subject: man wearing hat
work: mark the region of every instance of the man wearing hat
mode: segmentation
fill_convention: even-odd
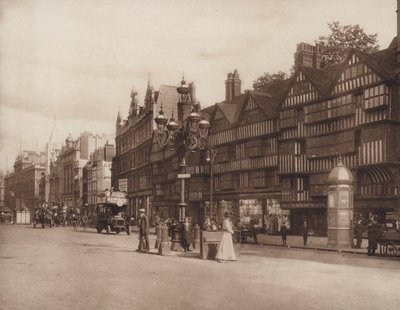
[[[140,208],[139,211],[140,220],[139,221],[139,251],[149,251],[149,241],[148,237],[149,231],[149,223],[148,218],[145,213],[145,208]]]

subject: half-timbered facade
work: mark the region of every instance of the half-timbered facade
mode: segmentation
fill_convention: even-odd
[[[290,79],[272,85],[264,92],[246,91],[243,95],[240,90],[241,83],[237,71],[229,74],[226,82],[226,100],[204,109],[203,114],[207,115],[212,127],[208,136],[208,148],[216,150],[212,165],[207,161],[205,152],[188,153],[186,170],[190,175],[185,195],[187,215],[200,222],[208,215],[221,219],[224,211],[230,211],[237,224],[248,224],[253,220],[271,233],[277,233],[284,220],[292,233],[299,233],[302,221],[307,220],[315,234],[325,235],[327,230],[326,183],[328,173],[336,164],[339,156],[354,176],[354,217],[378,214],[383,223],[386,213],[397,211],[397,198],[395,188],[399,186],[400,135],[399,124],[399,81],[397,77],[397,43],[395,39],[388,48],[373,54],[352,50],[343,63],[321,67],[318,47],[302,43],[298,45],[295,57],[295,71]],[[154,117],[162,106],[168,119],[175,110],[179,120],[184,115],[175,87],[162,86],[153,96],[146,96],[145,106],[136,114],[130,114],[129,119],[122,125],[120,117],[117,122],[117,154],[113,164],[114,186],[118,187],[118,181],[125,178],[132,205],[139,207],[146,207],[149,214],[177,218],[177,207],[180,190],[178,159],[174,151],[160,146],[154,134]],[[214,204],[210,204],[212,190]],[[213,173],[213,183],[210,178],[211,168]]]
[[[223,213],[228,210],[238,224],[246,225],[253,221],[273,232],[278,231],[278,218],[287,218],[288,214],[279,207],[279,200],[280,196],[278,170],[278,140],[279,130],[278,109],[282,95],[281,86],[269,94],[253,91],[247,91],[243,94],[237,93],[232,97],[227,97],[225,101],[204,110],[212,115],[211,121],[212,126],[208,137],[209,147],[217,152],[212,165],[214,180],[214,199],[217,210],[207,210],[207,214],[217,218],[218,222],[223,219]],[[229,83],[231,74],[228,74],[226,85],[228,94]],[[205,200],[209,200],[210,190],[205,193]],[[234,74],[238,77],[236,70]]]
[[[299,230],[303,220],[308,220],[315,231],[321,234],[326,233],[326,179],[329,172],[336,164],[338,157],[342,157],[343,163],[353,172],[355,183],[355,214],[366,216],[370,213],[378,214],[384,221],[385,213],[397,209],[397,199],[393,190],[398,183],[399,147],[395,141],[399,141],[399,119],[398,82],[396,75],[396,40],[388,48],[374,54],[368,54],[355,50],[351,51],[343,63],[318,69],[300,65],[291,79],[279,113],[280,128],[279,141],[279,174],[282,193],[281,207],[290,210],[294,231]]]

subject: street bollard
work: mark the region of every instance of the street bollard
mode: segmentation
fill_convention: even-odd
[[[168,228],[166,224],[165,223],[161,226],[160,224],[161,230],[161,241],[158,248],[158,254],[161,255],[165,255],[169,254],[169,250],[170,252],[168,237],[169,239],[168,232]]]
[[[155,248],[158,249],[160,245],[162,236],[162,225],[160,222],[156,227],[156,234],[157,238],[156,236]]]
[[[193,247],[195,250],[198,244],[199,244],[200,236],[200,227],[197,223],[194,228],[194,234],[193,243]]]

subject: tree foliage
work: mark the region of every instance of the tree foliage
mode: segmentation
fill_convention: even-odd
[[[377,43],[377,34],[365,34],[364,29],[357,25],[342,25],[337,21],[327,24],[331,32],[328,36],[321,36],[314,42],[320,46],[320,51],[322,55],[322,61],[321,66],[338,63],[342,62],[347,56],[350,50],[354,48],[367,53],[372,53],[379,50],[379,46]],[[289,77],[286,73],[280,71],[277,73],[265,73],[253,82],[253,89],[260,91],[267,91],[268,88],[275,83],[283,80]],[[292,67],[291,74],[295,73]]]
[[[271,74],[267,72],[266,72],[256,80],[253,83],[253,89],[259,91],[265,91],[270,87],[276,83],[283,80],[288,78],[287,74],[281,71],[279,71],[279,72]]]
[[[322,66],[330,64],[340,63],[345,59],[351,49],[355,48],[364,52],[369,53],[375,52],[379,50],[379,46],[377,43],[377,34],[366,34],[363,29],[358,24],[354,25],[342,25],[337,21],[327,24],[331,32],[328,36],[321,36],[314,42],[319,45],[323,61]]]

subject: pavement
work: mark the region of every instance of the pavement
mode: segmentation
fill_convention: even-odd
[[[308,241],[306,247],[303,243],[303,236],[289,235],[287,237],[287,247],[292,248],[297,248],[315,250],[334,251],[346,253],[359,254],[367,254],[368,241],[364,238],[360,249],[357,249],[349,247],[336,247],[328,246],[328,241],[327,237],[309,236]],[[261,245],[278,246],[282,246],[282,239],[280,235],[276,235],[258,234],[257,237],[258,241]]]
[[[288,235],[287,238],[286,246],[283,245],[281,235],[270,235],[262,233],[257,235],[258,243],[257,245],[253,239],[248,237],[248,242],[244,242],[241,244],[242,246],[251,244],[259,246],[271,246],[292,248],[310,250],[314,250],[329,251],[345,253],[356,254],[362,254],[367,255],[368,241],[369,240],[363,239],[362,244],[360,249],[357,249],[349,247],[336,247],[328,246],[328,241],[327,237],[311,236],[308,237],[308,241],[306,247],[303,243],[303,237],[296,235]],[[151,246],[152,245],[153,249],[150,249],[149,254],[158,254],[157,250],[154,247],[155,242],[156,238],[154,229],[152,230],[149,237]],[[137,227],[133,227],[131,232],[138,232]],[[186,252],[188,256],[193,256],[194,254],[190,252]],[[199,253],[199,249],[194,249],[193,253]],[[379,254],[379,247],[376,253]],[[174,250],[170,252],[174,255]]]

